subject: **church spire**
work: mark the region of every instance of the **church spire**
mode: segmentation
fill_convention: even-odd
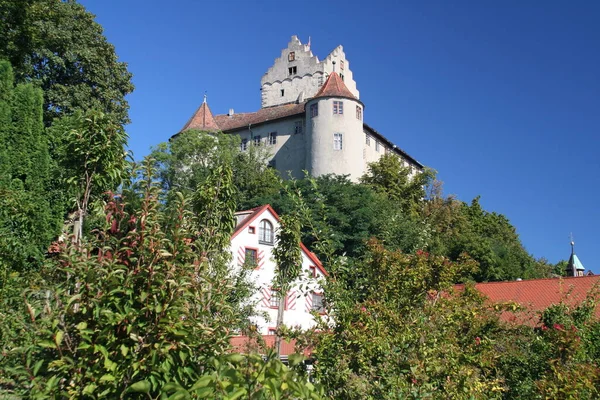
[[[575,253],[574,248],[575,243],[571,236],[571,255],[569,259],[568,264],[566,269],[567,275],[572,277],[583,276],[585,268]]]

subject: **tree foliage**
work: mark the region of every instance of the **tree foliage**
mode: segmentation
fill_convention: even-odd
[[[159,188],[152,173],[152,161],[146,161],[140,183],[142,202],[132,214],[126,205],[129,193],[107,196],[104,225],[79,246],[65,241],[58,256],[48,266],[44,274],[47,283],[43,290],[30,291],[25,298],[29,321],[23,321],[35,335],[31,344],[7,350],[20,356],[23,364],[8,368],[2,362],[5,380],[0,388],[35,398],[79,398],[83,397],[114,398],[169,395],[178,398],[237,398],[243,395],[255,398],[319,398],[318,389],[271,357],[264,361],[257,356],[233,354],[229,341],[232,331],[244,324],[243,316],[230,300],[237,289],[229,274],[226,257],[211,258],[202,250],[220,248],[220,253],[228,253],[220,237],[206,232],[231,232],[231,223],[224,218],[206,218],[207,213],[191,214],[192,207],[183,195],[178,196],[173,208],[164,210],[160,201]],[[225,177],[222,184],[225,194],[232,182]],[[226,208],[227,200],[212,196],[213,203],[223,203]]]
[[[268,154],[265,148],[251,145],[246,151],[241,151],[239,138],[234,135],[204,132],[196,130],[188,130],[178,134],[165,143],[158,144],[152,153],[152,157],[156,159],[161,181],[165,191],[179,191],[183,193],[191,193],[200,185],[204,183],[213,169],[220,165],[226,166],[232,170],[232,175],[235,191],[233,198],[240,209],[250,208],[266,202],[272,194],[277,193],[280,187],[280,180],[276,170],[267,167]]]
[[[133,91],[131,80],[132,75],[128,72],[126,64],[119,61],[114,48],[104,37],[102,27],[94,20],[94,16],[74,0],[0,0],[0,35],[3,39],[0,43],[0,57],[8,59],[14,66],[17,82],[30,82],[44,91],[44,119],[47,126],[58,116],[71,114],[77,110],[82,111],[96,109],[109,116],[113,122],[122,125],[129,122],[126,95]]]
[[[40,265],[47,247],[58,232],[62,221],[61,205],[52,201],[51,175],[54,171],[42,122],[42,92],[29,84],[19,84],[14,87],[12,69],[8,62],[0,61],[0,268],[15,271],[24,271]]]

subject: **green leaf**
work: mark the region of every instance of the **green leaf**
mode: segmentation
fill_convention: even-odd
[[[56,349],[56,343],[48,341],[42,341],[38,343],[39,346],[45,348],[51,348]]]
[[[36,376],[39,370],[43,364],[44,360],[39,360],[35,365],[33,369],[33,375]]]
[[[247,393],[246,389],[245,388],[241,388],[232,394],[232,395],[225,397],[225,399],[230,400],[234,400],[239,398]]]
[[[84,387],[82,394],[87,395],[92,395],[95,390],[97,387],[97,385],[95,383],[91,383]]]
[[[244,360],[244,356],[240,355],[242,354],[233,353],[228,355],[225,358],[225,360],[231,363],[236,364],[241,362]]]
[[[213,377],[209,375],[205,375],[198,379],[198,381],[189,389],[192,391],[198,390],[198,389],[206,387],[209,383],[213,381],[214,379]]]
[[[115,375],[110,374],[106,374],[101,377],[100,377],[99,381],[102,382],[112,382],[116,380],[114,376]]]
[[[126,390],[127,393],[146,393],[146,394],[150,392],[151,386],[150,382],[143,380],[144,381],[139,381],[129,386]]]
[[[58,348],[59,345],[60,346],[64,337],[64,332],[60,330],[58,330],[55,335],[55,342]]]

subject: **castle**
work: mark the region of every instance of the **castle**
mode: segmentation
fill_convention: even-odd
[[[231,109],[228,114],[213,115],[205,100],[181,130],[196,129],[204,131],[239,135],[241,139],[241,149],[246,150],[250,145],[267,146],[271,156],[270,165],[287,176],[288,170],[295,178],[302,178],[305,170],[312,176],[331,174],[349,175],[354,182],[366,172],[368,163],[376,161],[384,154],[391,152],[400,157],[413,172],[421,171],[424,166],[365,122],[365,106],[360,99],[349,63],[341,45],[336,48],[321,62],[312,52],[309,44],[302,44],[296,36],[292,36],[291,41],[261,79],[262,106],[259,111],[247,113],[235,113]]]

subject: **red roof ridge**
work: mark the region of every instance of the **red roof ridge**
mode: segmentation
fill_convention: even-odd
[[[219,126],[215,120],[211,111],[208,105],[205,100],[201,105],[195,112],[181,130],[180,132],[190,129],[199,129],[199,130],[212,132],[220,130]]]
[[[336,72],[332,72],[327,79],[323,85],[315,95],[313,99],[317,98],[326,97],[343,97],[358,100],[356,97],[347,87],[340,76]]]
[[[275,218],[279,223],[280,218],[276,211],[272,207],[270,204],[265,204],[265,205],[256,207],[252,209],[238,212],[235,214],[240,214],[248,212],[253,212],[245,218],[241,223],[237,225],[233,232],[231,236],[231,240],[232,240],[249,225],[255,220],[257,216],[261,214],[263,211],[268,210]],[[330,275],[324,268],[322,264],[315,254],[310,251],[304,244],[300,242],[301,249],[322,273],[326,276]]]
[[[506,284],[511,284],[521,283],[521,284],[529,282],[547,281],[554,280],[570,280],[574,279],[581,280],[581,278],[588,278],[599,279],[600,275],[583,275],[585,276],[573,277],[569,277],[563,276],[544,278],[529,279],[517,280],[503,281],[481,282],[474,282],[475,286],[483,285]],[[464,283],[456,285],[465,285]]]

